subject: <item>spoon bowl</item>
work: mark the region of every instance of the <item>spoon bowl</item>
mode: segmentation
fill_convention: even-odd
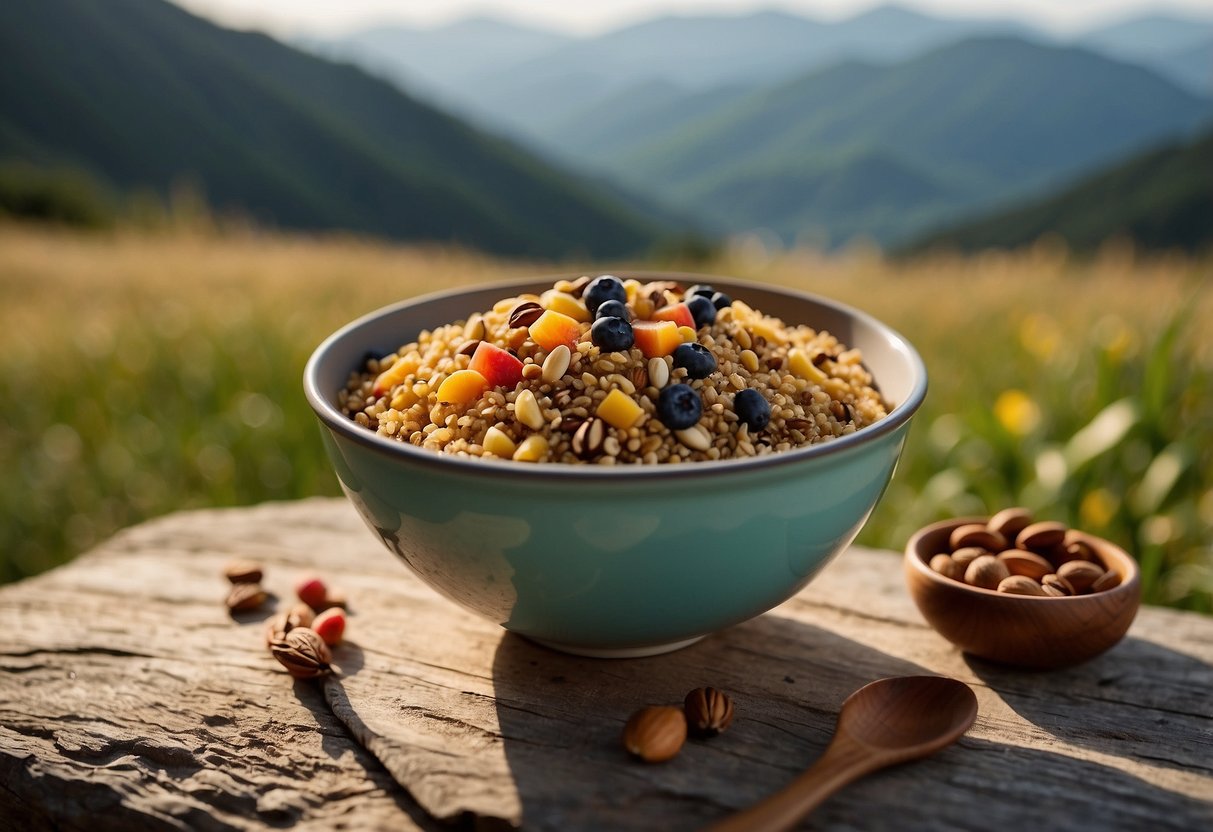
[[[977,700],[970,687],[954,679],[932,676],[911,676],[880,679],[857,690],[842,705],[834,738],[817,762],[780,791],[710,827],[713,832],[774,832],[789,829],[836,791],[858,778],[885,767],[925,757],[956,741],[973,724],[977,713]]]

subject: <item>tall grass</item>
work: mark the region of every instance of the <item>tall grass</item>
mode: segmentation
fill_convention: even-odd
[[[0,481],[0,580],[12,580],[56,565],[129,523],[181,508],[338,493],[300,389],[301,368],[312,348],[336,326],[377,306],[430,289],[586,266],[497,262],[463,252],[362,242],[251,235],[78,235],[0,226],[0,455],[9,471]],[[1200,328],[1213,314],[1210,262],[1137,258],[1120,250],[1081,263],[1048,246],[1013,255],[894,264],[862,252],[831,259],[800,253],[769,256],[757,246],[741,245],[694,269],[795,286],[861,306],[901,330],[924,354],[932,378],[928,402],[917,419],[898,474],[861,539],[868,544],[899,549],[910,531],[933,518],[1020,504],[1121,542],[1141,559],[1150,601],[1213,612],[1213,336]]]

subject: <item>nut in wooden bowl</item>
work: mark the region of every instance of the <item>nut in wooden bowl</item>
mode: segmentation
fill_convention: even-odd
[[[908,541],[903,564],[910,593],[927,622],[944,637],[972,655],[1005,664],[1034,669],[1052,669],[1074,665],[1099,655],[1119,642],[1131,625],[1140,604],[1139,568],[1132,557],[1111,542],[1081,532],[1043,523],[1022,527],[1038,550],[1054,556],[1052,560],[997,551],[969,560],[969,568],[977,563],[982,585],[971,585],[932,568],[931,563],[944,564],[937,556],[951,553],[951,540],[957,529],[985,524],[988,518],[974,517],[941,521],[921,529]],[[1082,586],[1086,594],[1037,592],[1027,584],[1046,586]],[[966,528],[956,542],[968,545],[980,537],[974,528]],[[1056,573],[1035,577],[1045,563],[1056,566]],[[1012,567],[997,582],[992,579],[1002,573],[989,562]]]

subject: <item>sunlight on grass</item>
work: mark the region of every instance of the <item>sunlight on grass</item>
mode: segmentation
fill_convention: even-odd
[[[178,509],[338,493],[300,387],[303,364],[315,345],[338,325],[386,303],[433,289],[579,268],[500,261],[438,248],[397,247],[354,240],[245,235],[76,235],[0,226],[0,396],[6,416],[0,447],[11,473],[0,481],[0,580],[12,580],[54,566],[132,522]],[[927,360],[931,388],[894,481],[860,540],[897,550],[916,527],[946,515],[983,513],[1014,503],[1110,537],[1140,558],[1150,601],[1213,612],[1213,337],[1200,324],[1213,318],[1210,263],[1165,258],[1143,261],[1115,249],[1089,261],[1075,261],[1047,245],[1019,254],[893,264],[863,251],[832,259],[800,252],[772,255],[742,244],[692,269],[803,288],[865,309],[908,336]]]

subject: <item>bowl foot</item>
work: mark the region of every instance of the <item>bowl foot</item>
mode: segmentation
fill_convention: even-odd
[[[696,643],[706,637],[702,635],[688,639],[648,646],[621,648],[595,648],[558,642],[527,636],[529,640],[546,647],[565,653],[594,658],[620,659],[648,657],[675,651]]]

